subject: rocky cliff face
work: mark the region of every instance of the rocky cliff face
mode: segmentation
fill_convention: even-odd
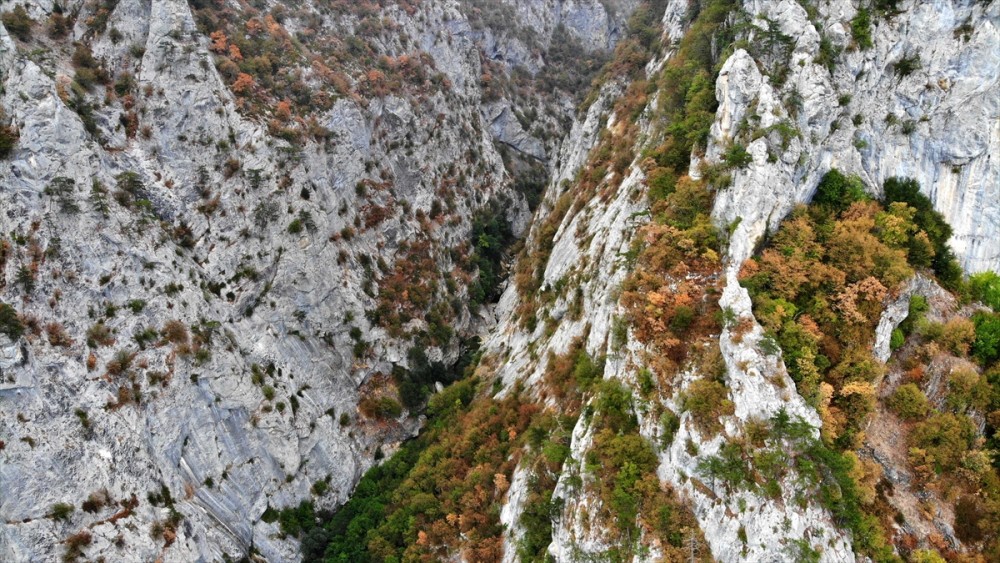
[[[0,287],[28,329],[24,337],[2,336],[0,553],[10,561],[58,559],[68,548],[62,540],[83,530],[90,538],[79,548],[87,558],[206,561],[257,553],[268,560],[295,560],[299,552],[264,512],[311,498],[326,508],[342,504],[365,468],[419,428],[419,420],[396,413],[372,419],[357,407],[397,365],[407,366],[407,348],[421,340],[431,361],[454,358],[460,351],[450,332],[427,341],[435,303],[465,299],[464,273],[446,290],[443,276],[462,271],[472,217],[491,200],[505,199],[508,218],[523,228],[527,211],[522,195],[514,190],[497,148],[545,161],[555,141],[540,128],[528,133],[514,115],[532,109],[546,128],[563,120],[576,92],[556,91],[544,100],[513,98],[512,87],[485,100],[484,64],[505,81],[514,68],[538,75],[546,69],[545,48],[557,27],[598,58],[614,44],[629,6],[613,16],[598,2],[520,4],[506,9],[525,23],[483,21],[473,3],[426,2],[410,12],[392,4],[376,10],[376,17],[395,22],[394,43],[373,42],[376,52],[393,58],[412,48],[429,55],[426,72],[443,77],[369,98],[349,92],[307,116],[318,135],[278,139],[272,115],[301,130],[275,106],[251,109],[248,102],[263,91],[235,93],[215,45],[194,17],[203,6],[176,1],[25,3],[32,30],[16,37],[0,27],[1,106],[19,140],[0,170],[5,239]],[[310,27],[317,36],[354,32],[359,16],[339,17],[311,4],[268,24],[278,39]],[[404,307],[387,297],[393,279],[429,295],[394,325],[372,315],[381,303],[390,316]],[[449,305],[441,311],[452,331],[469,334],[476,313]],[[306,57],[302,46],[289,41],[289,62]],[[306,64],[304,87],[324,91]],[[91,86],[79,69],[108,75]],[[53,517],[60,503],[77,508],[66,517]],[[93,59],[73,58],[81,44]],[[348,90],[364,83],[349,77]]]
[[[795,205],[808,202],[821,176],[833,166],[860,175],[868,186],[879,186],[890,176],[914,177],[955,229],[951,244],[967,271],[995,270],[1000,263],[989,238],[996,220],[998,94],[997,5],[968,2],[917,3],[874,25],[871,49],[853,48],[849,23],[859,8],[851,2],[787,2],[743,2],[750,29],[747,44],[781,43],[779,50],[752,55],[739,46],[724,62],[716,83],[717,112],[705,154],[692,160],[691,175],[698,178],[705,166],[721,162],[732,143],[744,143],[750,158],[745,166],[732,171],[731,184],[717,193],[712,214],[717,226],[730,232],[722,267],[719,306],[734,318],[752,320],[735,332],[730,325],[717,336],[734,413],[723,419],[725,430],[714,438],[702,435],[686,413],[681,415],[679,429],[660,449],[660,477],[690,501],[714,558],[723,561],[753,560],[776,561],[795,557],[803,537],[827,561],[854,561],[850,538],[821,506],[798,500],[794,476],[783,483],[778,502],[752,494],[731,494],[720,484],[697,481],[699,462],[717,453],[726,440],[741,436],[749,422],[771,418],[779,409],[818,428],[821,420],[795,391],[780,357],[763,351],[761,328],[753,320],[750,298],[736,279],[740,266]],[[550,337],[540,328],[525,332],[517,322],[517,289],[509,287],[497,308],[501,321],[487,346],[504,357],[504,381],[538,382],[546,367],[546,351],[565,353],[573,339],[583,337],[586,349],[594,356],[608,356],[604,377],[620,379],[639,393],[639,373],[649,365],[637,343],[620,350],[611,328],[624,311],[618,303],[625,254],[647,215],[645,179],[637,158],[612,198],[595,198],[560,222],[544,272],[544,284],[555,285],[569,273],[580,273],[584,317],[574,322],[563,318],[573,292],[557,300],[545,314],[559,322]],[[565,501],[565,510],[556,522],[549,552],[559,561],[603,554],[615,544],[604,537],[610,525],[600,517],[600,499],[565,487],[573,472],[565,472],[554,494]],[[594,115],[609,109],[597,103],[566,140],[563,153],[584,154],[593,144],[599,127],[612,131],[619,116],[611,115],[603,122]],[[665,43],[676,45],[690,19],[685,2],[668,2],[664,17]],[[889,356],[889,333],[906,315],[906,298],[883,318],[875,347],[883,362]],[[702,375],[692,366],[678,375],[663,405],[678,413],[686,384]],[[587,421],[582,417],[573,433],[572,460],[581,463],[592,444]],[[636,406],[643,434],[654,444],[662,444],[662,427],[647,407]],[[559,182],[586,164],[578,158],[554,176],[546,200],[553,203],[564,190]],[[523,494],[513,489],[505,513],[512,539],[517,540],[516,505]],[[634,154],[655,143],[655,132],[641,137]],[[909,73],[899,61],[919,57],[919,63]],[[658,551],[652,542],[644,559],[656,560]],[[651,62],[646,74],[653,75],[663,62]],[[823,62],[824,50],[833,50],[835,61]]]
[[[822,39],[844,48],[852,41],[846,24],[858,11],[849,1],[820,6],[812,19],[803,7],[792,2],[746,4],[748,12],[764,19],[789,38],[787,75],[777,87],[745,51],[734,53],[720,73],[717,90],[720,107],[707,158],[718,158],[726,142],[748,132],[748,127],[769,133],[746,145],[754,159],[745,172],[734,175],[732,188],[721,192],[715,217],[724,225],[740,219],[730,252],[737,264],[746,258],[767,228],[773,229],[795,204],[808,200],[822,174],[833,166],[861,176],[869,186],[880,186],[888,176],[914,177],[955,229],[952,245],[968,272],[995,269],[998,258],[988,241],[995,218],[997,164],[995,160],[997,100],[997,5],[990,3],[917,3],[897,16],[876,22],[872,49],[845,49],[831,71],[817,63]],[[777,124],[790,123],[794,132],[781,141],[783,154],[777,155]],[[904,60],[912,61],[912,70],[899,65]]]
[[[0,552],[13,561],[56,559],[73,548],[88,558],[211,561],[253,553],[272,561],[298,559],[298,549],[268,514],[307,499],[326,509],[345,502],[363,471],[418,429],[420,421],[394,409],[372,414],[396,366],[415,368],[407,350],[417,344],[432,361],[452,361],[462,350],[454,334],[482,333],[485,352],[496,361],[501,398],[520,384],[544,398],[548,365],[578,342],[593,357],[605,356],[604,376],[638,392],[655,359],[626,326],[620,298],[637,235],[650,220],[643,152],[662,135],[655,90],[632,116],[614,113],[630,80],[608,79],[580,115],[575,106],[590,83],[577,77],[607,58],[640,3],[538,0],[506,3],[434,1],[364,4],[372,13],[338,12],[310,2],[291,11],[264,4],[209,13],[197,2],[122,0],[118,2],[26,2],[26,14],[38,22],[66,19],[65,36],[48,36],[39,22],[26,37],[0,29],[0,104],[18,139],[0,172],[5,239],[0,247],[0,298],[19,314],[25,335],[0,334]],[[967,272],[1000,268],[1000,250],[991,242],[1000,226],[1000,35],[996,2],[900,2],[899,13],[873,23],[870,49],[852,47],[853,2],[743,1],[744,35],[720,68],[708,146],[692,155],[691,176],[698,177],[738,142],[751,157],[716,194],[711,218],[728,237],[716,271],[696,281],[719,290],[711,305],[738,320],[703,342],[721,356],[732,413],[722,418],[722,433],[705,433],[680,406],[689,383],[705,375],[692,361],[634,410],[641,436],[656,448],[658,478],[690,506],[712,557],[719,560],[786,560],[805,544],[829,561],[853,561],[852,539],[817,502],[797,496],[794,471],[781,482],[777,500],[698,478],[700,465],[754,422],[784,411],[818,428],[819,416],[796,392],[780,356],[765,351],[747,292],[736,282],[738,268],[796,204],[809,200],[822,174],[834,166],[879,187],[887,176],[913,176],[956,231],[951,243]],[[486,316],[467,305],[472,281],[470,225],[496,200],[530,252],[547,246],[538,291],[550,296],[533,327],[523,320],[526,296],[512,282]],[[549,553],[561,562],[602,555],[617,544],[591,475],[581,471],[594,441],[593,419],[581,415],[572,429],[568,461],[553,494],[564,503],[553,521]],[[257,41],[287,41],[302,83],[281,91],[258,74],[248,91],[227,63],[243,60],[205,25],[253,30]],[[601,192],[577,192],[595,147],[635,121],[623,173],[607,172]],[[663,5],[661,48],[642,73],[653,84],[697,16],[690,1],[672,0]],[[499,519],[506,526],[504,559],[515,560],[531,472],[522,466],[513,475]],[[375,20],[393,22],[370,40],[371,64],[342,55],[363,49],[356,42],[324,60],[306,46],[323,37],[365,37]],[[549,181],[532,222],[519,173],[540,162]],[[906,306],[896,303],[878,330],[880,358]],[[644,531],[636,558],[656,561],[666,547]],[[329,101],[303,114],[297,96],[331,92]],[[660,414],[681,412],[676,430],[668,437]],[[428,56],[415,79],[407,66],[417,52]],[[74,40],[86,46],[98,64],[81,63]],[[88,88],[79,68],[107,72]],[[345,83],[322,82],[340,72]]]

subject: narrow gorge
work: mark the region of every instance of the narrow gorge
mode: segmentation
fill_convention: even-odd
[[[1000,556],[1000,5],[985,0],[294,0],[20,0],[0,4],[0,561],[835,561],[988,562]]]

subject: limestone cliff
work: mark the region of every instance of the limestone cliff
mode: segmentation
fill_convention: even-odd
[[[818,437],[821,417],[797,390],[738,279],[740,267],[832,168],[859,176],[875,196],[889,176],[913,177],[954,229],[951,245],[966,273],[1000,268],[1000,9],[995,1],[896,2],[866,27],[852,25],[865,7],[847,0],[730,2],[728,14],[703,14],[703,1],[557,0],[251,3],[162,0],[26,0],[21,15],[0,27],[0,128],[14,146],[0,164],[0,303],[0,387],[0,560],[29,561],[76,557],[115,560],[213,561],[253,556],[270,561],[299,560],[299,544],[277,520],[277,511],[308,500],[329,511],[347,502],[363,472],[419,431],[424,419],[399,404],[414,372],[422,393],[451,378],[444,366],[469,353],[470,337],[478,334],[497,400],[523,393],[553,412],[572,416],[566,456],[555,476],[544,551],[559,562],[621,555],[655,561],[682,548],[705,561],[857,560],[852,533],[788,470],[766,495],[705,476],[704,465],[762,422],[787,413]],[[649,195],[658,187],[650,152],[681,137],[663,107],[697,93],[712,108],[706,140],[684,145],[685,181],[711,185],[710,217],[720,244],[696,257],[699,266],[661,276],[653,294],[687,291],[705,318],[675,370],[662,369],[670,356],[642,338],[622,297],[642,251],[656,241]],[[603,379],[628,391],[637,433],[655,457],[655,479],[696,521],[667,541],[649,526],[617,522],[609,511],[592,453],[603,438],[597,393],[585,393],[581,410],[562,404],[549,375],[562,358],[578,350],[603,362]],[[517,453],[495,502],[505,561],[520,560],[535,470]],[[494,215],[524,242],[520,258],[486,265],[471,234]],[[910,295],[945,291],[919,276],[890,301],[874,336],[877,359],[889,359],[892,330],[905,318]],[[708,377],[722,381],[728,409],[708,428],[684,406],[693,383]],[[698,48],[715,65],[713,83],[673,92],[670,62]],[[511,270],[503,287],[478,287],[490,268]],[[656,13],[652,26],[628,29],[634,14]],[[470,559],[459,546],[447,545],[454,559]]]
[[[468,336],[477,314],[464,306],[470,223],[489,202],[504,200],[507,218],[522,229],[528,212],[523,195],[514,189],[498,149],[545,163],[556,139],[547,132],[571,114],[576,91],[554,90],[544,99],[520,97],[507,81],[514,68],[536,75],[546,71],[546,47],[556,30],[597,60],[614,45],[629,7],[610,15],[599,1],[494,6],[490,3],[426,2],[412,11],[387,3],[372,14],[338,16],[315,3],[288,15],[283,6],[220,5],[226,18],[260,16],[274,41],[285,41],[289,65],[299,65],[297,89],[325,109],[289,117],[270,96],[265,74],[252,75],[253,90],[239,90],[223,63],[243,57],[209,38],[204,4],[169,0],[26,2],[29,33],[0,31],[0,75],[3,116],[18,140],[0,168],[4,225],[2,295],[29,328],[25,337],[2,339],[0,511],[0,558],[10,561],[57,560],[66,550],[62,540],[83,529],[91,536],[82,553],[89,558],[209,562],[254,552],[271,561],[295,560],[299,550],[264,513],[313,498],[321,508],[342,504],[367,466],[419,428],[419,419],[399,413],[375,420],[357,409],[396,365],[408,366],[407,349],[421,341],[431,361],[454,359],[461,351],[454,331]],[[310,65],[307,36],[334,38],[366,23],[393,21],[393,29],[365,38],[376,55],[403,61],[406,53],[425,53],[416,79],[385,94],[359,94],[369,77],[347,63],[344,92],[323,98],[322,66]],[[429,300],[404,310],[388,293],[392,284]],[[48,517],[59,504],[77,507],[66,519]],[[521,114],[530,110],[538,116],[533,133]],[[428,341],[429,322],[448,329]],[[484,74],[496,72],[488,101]],[[519,21],[496,20],[497,8]]]
[[[691,175],[698,178],[705,167],[725,161],[723,155],[733,143],[744,143],[750,157],[717,193],[712,214],[718,227],[729,231],[722,270],[720,307],[735,319],[752,320],[737,331],[729,324],[717,338],[725,363],[725,380],[735,409],[724,420],[724,436],[704,437],[684,412],[678,430],[663,444],[661,423],[637,400],[643,435],[660,447],[660,478],[678,488],[691,503],[714,558],[723,561],[796,559],[801,538],[815,545],[823,561],[854,561],[850,538],[821,506],[799,500],[794,478],[783,483],[780,501],[732,493],[717,483],[695,482],[700,460],[717,453],[724,441],[742,435],[747,422],[767,419],[782,410],[819,428],[819,416],[796,392],[780,358],[764,350],[762,329],[753,319],[749,296],[736,279],[740,266],[795,205],[808,202],[821,176],[833,166],[859,175],[875,190],[889,176],[913,177],[956,230],[950,243],[967,271],[996,270],[1000,263],[990,239],[997,221],[998,151],[998,7],[993,3],[953,2],[901,4],[898,12],[874,25],[870,49],[854,46],[849,24],[859,7],[851,2],[743,2],[749,33],[721,67],[716,84],[717,111],[705,153],[692,159]],[[646,132],[633,152],[637,156],[611,198],[592,198],[560,221],[544,271],[544,286],[556,286],[568,273],[578,277],[585,315],[574,322],[563,317],[574,296],[566,291],[538,315],[557,320],[551,336],[541,327],[525,332],[516,312],[522,296],[510,285],[498,306],[500,324],[487,346],[504,358],[504,381],[538,383],[546,368],[546,351],[564,353],[579,336],[590,355],[607,357],[604,377],[621,379],[639,395],[641,372],[650,366],[640,343],[616,344],[613,327],[625,313],[618,301],[625,254],[648,213],[640,154],[656,142],[655,132]],[[565,500],[565,509],[555,524],[550,554],[560,561],[600,555],[616,544],[606,536],[610,524],[601,518],[600,500],[566,485],[575,475],[569,468],[554,493]],[[563,152],[582,154],[592,147],[600,126],[612,132],[617,115],[602,121],[594,115],[609,108],[597,103],[564,143]],[[668,2],[664,15],[665,45],[677,45],[691,16],[685,14],[686,2]],[[680,413],[686,383],[702,375],[692,366],[675,377],[662,405]],[[587,421],[582,417],[573,434],[572,459],[581,463],[592,444]],[[579,158],[555,176],[545,198],[551,205],[564,191],[561,181],[586,164]],[[875,345],[882,360],[888,359],[888,333],[906,315],[886,316]],[[513,543],[518,539],[517,504],[525,493],[512,491],[505,513]],[[914,69],[904,72],[900,59],[919,57]],[[644,559],[657,560],[656,542],[650,543]],[[647,76],[657,73],[662,61],[647,66]],[[775,52],[761,46],[779,43]],[[652,101],[643,115],[654,113]]]

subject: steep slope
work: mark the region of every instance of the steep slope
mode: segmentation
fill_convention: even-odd
[[[902,76],[918,69],[913,57],[889,64],[871,31],[929,17],[919,10],[864,12],[847,6],[765,2],[643,2],[565,140],[507,288],[498,302],[475,374],[432,400],[430,430],[382,468],[369,474],[344,509],[317,524],[309,508],[282,515],[302,524],[303,552],[326,561],[407,560],[869,560],[989,558],[997,543],[988,530],[1000,487],[973,427],[995,431],[984,415],[1000,398],[979,401],[967,415],[967,388],[989,397],[995,375],[962,375],[943,397],[941,372],[925,382],[942,409],[925,423],[905,426],[890,418],[899,379],[878,362],[890,359],[892,372],[952,345],[961,357],[991,317],[951,321],[961,337],[940,336],[945,329],[907,319],[921,356],[888,354],[913,289],[945,292],[924,276],[902,283],[918,269],[955,289],[962,275],[945,244],[949,232],[944,218],[933,214],[934,177],[885,182],[887,202],[868,201],[865,189],[876,194],[889,174],[861,139],[845,144],[840,129],[866,124],[864,115],[841,121],[822,104],[848,105],[855,74],[841,72],[843,63],[862,55]],[[983,5],[939,6],[968,18],[956,42],[942,42],[944,66],[963,68],[968,60],[990,59],[996,15]],[[989,120],[963,120],[962,139],[987,139],[995,121],[995,79],[977,92],[972,112],[985,111]],[[995,184],[990,141],[976,149],[968,191]],[[792,304],[767,292],[794,285],[812,270],[831,279]],[[796,229],[801,227],[872,245],[828,252]],[[933,490],[921,498],[964,499],[934,515],[916,510],[913,482]],[[879,430],[865,436],[868,423],[892,426],[913,450],[901,453]],[[754,252],[767,242],[802,263],[783,280],[771,247]],[[867,103],[891,103],[898,82],[885,79]],[[795,315],[796,306],[825,313],[775,327],[775,319]],[[930,146],[913,123],[900,130],[920,150]],[[863,153],[874,177],[854,177]],[[958,356],[931,359],[941,365],[969,360]],[[796,208],[819,191],[815,207]],[[830,36],[851,22],[851,35]],[[931,470],[943,454],[940,479]],[[969,247],[959,256],[969,268]],[[930,75],[949,72],[934,64]]]
[[[858,20],[858,8],[850,3],[747,2],[743,5],[747,27],[718,73],[715,94],[719,104],[704,156],[693,157],[690,174],[717,188],[711,217],[728,238],[718,272],[718,307],[727,319],[717,340],[725,365],[721,378],[731,410],[717,409],[711,416],[722,416],[721,436],[701,430],[691,411],[689,384],[711,374],[695,361],[671,366],[655,356],[667,352],[626,336],[619,319],[630,316],[617,300],[636,232],[644,233],[643,246],[659,244],[645,224],[647,190],[659,189],[661,174],[648,160],[659,139],[647,124],[633,153],[638,157],[622,175],[604,178],[612,192],[575,204],[569,214],[548,216],[556,225],[544,232],[545,219],[537,223],[528,244],[544,250],[539,288],[560,288],[548,304],[509,286],[498,308],[502,320],[486,347],[504,359],[500,373],[508,385],[520,380],[546,393],[542,376],[552,356],[567,351],[574,338],[583,337],[586,351],[593,357],[606,357],[605,376],[620,379],[632,388],[642,432],[661,452],[660,476],[689,498],[715,559],[773,560],[817,556],[824,560],[853,560],[852,535],[841,529],[817,495],[803,497],[794,471],[782,478],[776,501],[758,493],[735,493],[724,481],[695,479],[725,446],[781,411],[819,428],[817,412],[801,398],[753,315],[750,298],[736,278],[741,265],[796,204],[809,200],[822,174],[834,166],[859,175],[874,189],[890,176],[913,177],[956,229],[951,244],[967,272],[998,268],[994,246],[987,242],[996,225],[997,148],[997,7],[990,3],[898,4],[898,13],[880,14],[870,30],[860,27],[851,38],[849,23]],[[566,468],[554,495],[566,499],[566,509],[555,522],[551,552],[559,561],[604,553],[615,544],[599,497],[568,486],[578,473]],[[668,3],[664,17],[665,44],[677,45],[688,18],[682,3]],[[590,115],[588,134],[573,134],[581,145],[564,149],[581,155],[602,129],[614,136],[621,116],[615,113],[605,123]],[[692,294],[682,279],[660,278],[659,301],[649,300],[646,311],[670,311],[662,300]],[[582,418],[573,433],[572,458],[582,464],[593,444],[588,421]],[[546,199],[552,207],[565,189],[559,180],[600,168],[577,160],[551,184]],[[511,490],[504,514],[516,540],[518,505],[525,492]],[[691,263],[687,279],[711,287],[714,280]],[[532,303],[538,327],[519,322],[524,300]],[[871,44],[859,48],[857,36],[867,32]],[[574,308],[586,312],[576,320],[565,312]],[[658,389],[650,405],[650,374]],[[661,64],[651,63],[646,76],[655,75]],[[689,332],[677,338],[701,342]],[[712,47],[725,50],[718,35]],[[665,408],[680,415],[660,417]],[[655,560],[655,543],[647,553]]]
[[[945,288],[962,288],[961,273],[1000,269],[995,235],[1000,222],[1000,15],[996,2],[703,1],[343,2],[284,5],[123,0],[116,2],[29,3],[0,27],[1,137],[12,149],[0,172],[6,239],[0,243],[0,516],[0,552],[15,560],[74,558],[209,560],[232,558],[360,560],[886,560],[977,556],[997,539],[985,527],[997,478],[982,440],[996,425],[988,410],[993,375],[979,335],[994,319],[980,305],[959,310]],[[818,232],[884,221],[890,203],[865,202],[895,176],[912,178],[927,199],[907,193],[913,207],[932,203],[954,230],[950,253],[934,246],[923,264],[897,247],[898,268],[867,285],[858,350],[871,381],[837,376],[841,333],[830,334],[805,357],[779,322],[772,287],[754,277],[773,243],[805,223]],[[465,380],[431,396],[425,433],[355,486],[366,469],[419,430],[425,398],[471,359]],[[904,380],[919,383],[927,424],[903,418],[896,397]],[[968,453],[942,465],[936,427],[958,429]],[[838,305],[827,318],[794,318],[810,332],[838,325],[846,293],[814,294]],[[938,296],[929,318],[963,336],[917,322],[912,295]],[[802,262],[826,273],[845,264],[809,249]],[[515,235],[525,240],[501,295],[498,285]],[[825,185],[834,169],[849,186],[835,206]],[[909,218],[902,229],[909,244],[920,234]],[[938,515],[918,505],[920,497],[941,503]],[[849,421],[848,405],[873,398]],[[975,496],[964,480],[986,483]]]
[[[81,556],[194,561],[259,554],[270,560],[294,560],[298,551],[267,514],[307,498],[326,508],[342,503],[372,461],[420,426],[399,404],[414,408],[462,351],[476,312],[465,305],[477,283],[472,221],[502,203],[501,218],[523,229],[531,189],[519,174],[548,152],[576,94],[565,81],[534,92],[553,33],[574,53],[560,55],[550,68],[586,81],[588,60],[613,45],[629,2],[611,17],[599,2],[536,4],[514,21],[512,7],[451,2],[279,6],[124,0],[120,2],[30,2],[6,15],[0,34],[0,74],[5,138],[17,138],[0,172],[6,239],[2,244],[2,301],[17,310],[4,335],[0,403],[3,463],[0,469],[0,549],[7,561]],[[528,111],[537,115],[532,133],[521,128]]]
[[[606,356],[605,377],[620,378],[637,391],[636,408],[644,435],[655,444],[661,444],[662,430],[659,400],[672,410],[680,410],[671,388],[680,388],[700,375],[695,363],[674,376],[661,372],[653,376],[665,386],[651,397],[639,391],[641,370],[651,361],[642,342],[612,334],[615,324],[622,323],[626,313],[617,302],[618,288],[629,274],[621,256],[629,252],[634,232],[645,222],[646,198],[645,174],[637,162],[625,175],[609,203],[596,199],[584,204],[584,210],[566,219],[557,232],[544,276],[547,283],[554,284],[576,265],[587,264],[579,278],[585,316],[574,323],[561,318],[568,304],[558,299],[547,314],[559,322],[547,346],[560,354],[574,338],[585,334],[587,351],[596,356]],[[808,531],[839,541],[829,550],[843,559],[850,551],[823,512],[810,506],[805,510],[784,508],[767,500],[716,493],[694,485],[698,461],[716,453],[724,441],[701,435],[685,414],[680,421],[680,428],[661,455],[660,477],[694,497],[695,509],[715,557],[724,560],[740,558],[740,551],[752,558],[778,549],[784,543],[767,539],[782,528],[788,538],[800,538]],[[755,359],[745,351],[755,334],[747,335],[739,346],[725,333],[722,350],[730,368],[727,380],[736,409],[734,419],[725,425],[731,434],[751,418],[768,418],[782,408],[818,425],[818,420],[797,396],[776,390],[764,376],[773,373],[775,366],[758,357],[751,372],[745,365]],[[597,555],[615,545],[608,537],[609,522],[592,505],[601,502],[586,495],[571,495],[560,485],[554,493],[567,499],[566,511],[556,528],[550,550],[559,560],[574,560],[581,551]],[[511,338],[501,332],[494,345],[511,347],[503,350],[508,359],[503,371],[511,380],[526,376],[529,382],[545,369],[543,362],[532,364],[530,357],[544,357],[544,350],[529,350],[526,344],[539,337],[539,333]],[[582,418],[574,432],[573,458],[581,463],[593,443],[588,421]],[[664,28],[677,29],[686,16],[683,5],[668,5]],[[733,541],[739,528],[746,537],[760,538],[760,542],[748,547]],[[721,307],[739,306],[729,294],[723,293]],[[518,299],[513,289],[509,289],[500,305]],[[508,331],[519,332],[512,315]],[[579,240],[590,241],[589,248],[577,245]],[[690,443],[697,444],[698,454],[692,455]],[[522,361],[527,375],[517,373]],[[661,63],[648,67],[653,72],[662,67]],[[712,273],[702,283],[712,284]],[[609,131],[614,125],[614,118],[608,120]],[[794,506],[789,498],[784,506]],[[655,559],[655,547],[649,555]]]
[[[995,269],[998,261],[994,246],[986,243],[996,228],[997,126],[997,8],[995,3],[916,3],[910,10],[899,4],[900,14],[880,16],[870,28],[871,48],[857,48],[846,25],[858,15],[858,8],[845,1],[814,8],[812,16],[805,8],[787,3],[760,3],[755,13],[776,25],[785,59],[774,63],[782,83],[762,72],[747,53],[736,53],[720,73],[719,89],[720,111],[707,157],[718,159],[728,141],[743,142],[753,158],[745,173],[735,174],[732,187],[722,192],[715,216],[724,225],[742,218],[733,240],[755,244],[766,228],[773,229],[795,204],[807,200],[823,172],[832,166],[862,177],[867,185],[879,186],[891,176],[915,178],[955,230],[951,244],[967,272]],[[748,257],[752,246],[733,246],[734,264]],[[792,131],[780,133],[783,154],[777,154],[774,137],[784,122]],[[843,49],[837,58],[827,63],[823,49]]]

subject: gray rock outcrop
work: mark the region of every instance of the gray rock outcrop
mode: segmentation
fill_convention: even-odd
[[[20,138],[0,170],[0,208],[6,233],[17,241],[3,260],[0,301],[13,304],[30,329],[13,343],[1,335],[0,437],[0,559],[12,561],[58,560],[68,548],[62,541],[82,531],[91,535],[81,554],[111,560],[215,561],[255,553],[272,562],[299,559],[298,543],[285,537],[268,514],[308,499],[321,509],[344,503],[364,471],[420,427],[416,417],[376,422],[357,410],[371,379],[406,361],[411,335],[392,334],[368,315],[379,304],[378,280],[411,258],[407,245],[424,240],[436,271],[448,273],[457,267],[451,253],[466,245],[472,217],[493,198],[506,198],[509,216],[523,225],[527,206],[514,191],[497,149],[502,142],[542,160],[556,140],[535,138],[512,117],[537,101],[482,100],[482,54],[501,60],[506,73],[544,70],[544,51],[532,51],[513,30],[543,21],[537,33],[543,46],[560,22],[589,50],[608,51],[617,39],[629,5],[611,17],[599,1],[537,2],[507,29],[473,28],[466,16],[468,5],[448,0],[425,2],[412,14],[392,5],[383,14],[413,46],[428,54],[448,85],[415,95],[404,93],[365,99],[341,95],[317,119],[327,138],[292,144],[270,134],[267,117],[248,116],[218,70],[189,3],[178,0],[122,0],[116,3],[60,2],[73,23],[64,41],[47,38],[44,22],[55,10],[52,1],[27,1],[36,36],[26,45],[0,28],[0,106]],[[116,78],[130,72],[135,84],[129,101],[100,85],[74,99],[72,41],[83,42]],[[549,130],[572,112],[575,92],[554,91],[535,110]],[[338,36],[357,22],[320,17],[321,33]],[[469,334],[477,321],[464,309],[451,322],[453,329]],[[68,178],[73,188],[59,200],[44,191],[57,178]],[[459,349],[455,344],[427,349],[432,360],[453,360]],[[116,194],[125,171],[142,187],[134,194]],[[51,517],[60,502],[77,508],[65,518]],[[450,220],[421,220],[441,205]],[[301,30],[298,13],[285,22],[290,32]],[[320,6],[306,3],[299,14],[320,13]],[[176,321],[174,336],[164,336],[167,321]],[[127,129],[134,108],[139,131]],[[399,45],[376,46],[394,56]],[[107,18],[104,28],[92,28],[97,17]],[[407,326],[427,326],[421,317]]]

